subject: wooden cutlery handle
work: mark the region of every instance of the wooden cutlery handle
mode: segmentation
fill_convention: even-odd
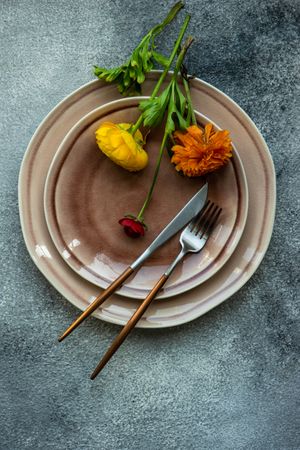
[[[95,378],[110,359],[117,350],[140,319],[148,308],[152,301],[168,279],[168,275],[164,274],[158,281],[142,303],[135,312],[121,331],[119,335],[115,339],[110,347],[92,374],[91,379]]]
[[[119,277],[95,298],[95,299],[86,309],[69,327],[59,338],[59,343],[66,337],[75,329],[80,325],[80,323],[93,313],[100,305],[116,291],[133,272],[135,270],[129,266]]]

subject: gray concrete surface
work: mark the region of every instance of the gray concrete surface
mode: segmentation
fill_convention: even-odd
[[[262,131],[274,158],[278,184],[278,209],[273,237],[267,254],[258,271],[243,289],[222,305],[198,320],[174,329],[151,331],[136,330],[99,378],[92,383],[87,376],[102,352],[120,328],[91,318],[64,346],[56,344],[56,336],[75,316],[76,310],[52,288],[31,261],[24,244],[19,223],[17,185],[20,164],[29,139],[44,116],[65,96],[92,78],[91,67],[95,62],[111,66],[120,63],[144,31],[166,12],[172,2],[155,0],[134,1],[2,0],[0,6],[1,95],[0,186],[1,209],[0,386],[0,448],[4,450],[40,449],[99,449],[104,450],[155,449],[222,449],[299,450],[299,337],[297,333],[299,274],[297,223],[299,198],[299,93],[296,89],[299,72],[299,5],[295,0],[262,0],[187,1],[187,8],[193,16],[190,30],[197,40],[188,57],[189,70],[224,91],[244,108]],[[175,23],[161,44],[163,49],[169,49],[177,30]]]

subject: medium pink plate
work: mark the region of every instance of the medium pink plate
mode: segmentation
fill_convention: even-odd
[[[138,104],[141,99],[136,97],[112,102],[98,108],[82,118],[71,130],[61,144],[51,164],[46,181],[44,202],[45,214],[50,234],[60,254],[75,272],[87,280],[103,288],[116,279],[146,248],[203,184],[203,179],[199,178],[190,179],[179,174],[171,163],[169,155],[165,152],[153,198],[145,216],[149,229],[143,238],[133,240],[127,237],[117,221],[126,213],[138,213],[151,182],[163,133],[156,129],[148,136],[146,147],[149,157],[149,164],[145,170],[137,173],[131,173],[114,164],[99,151],[95,139],[95,131],[103,121],[110,121],[117,123],[129,122],[134,123],[139,115]],[[208,198],[222,207],[222,213],[211,237],[202,252],[187,256],[183,263],[175,271],[160,295],[161,298],[174,296],[186,291],[202,283],[215,274],[226,262],[236,248],[245,226],[248,207],[248,194],[246,178],[238,152],[234,149],[234,156],[228,165],[221,170],[208,176],[209,192]],[[178,234],[152,255],[138,272],[119,290],[118,294],[143,299],[180,250]],[[208,120],[198,113],[198,122],[204,125]]]

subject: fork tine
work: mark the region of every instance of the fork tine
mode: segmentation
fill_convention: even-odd
[[[216,204],[208,218],[207,216],[207,219],[204,225],[200,231],[199,232],[200,238],[205,238],[206,240],[209,236],[209,235],[214,227],[217,220],[221,212],[221,208],[219,208]]]
[[[217,208],[216,213],[214,217],[212,219],[204,235],[205,238],[208,238],[215,226],[222,211],[222,208],[218,207]]]
[[[200,220],[207,211],[210,204],[211,204],[210,200],[207,200],[207,201],[202,209],[194,218],[189,224],[188,227],[188,229],[192,232],[195,227]]]
[[[213,203],[213,207],[208,215],[206,215],[204,223],[197,233],[198,235],[199,233],[200,237],[203,237],[207,230],[209,225],[213,219],[216,212],[218,208],[218,206]]]
[[[202,229],[205,224],[207,220],[210,217],[211,213],[211,212],[214,206],[214,203],[210,202],[210,203],[204,214],[203,214],[199,217],[198,218],[196,225],[193,229],[194,234],[197,235],[201,229]]]

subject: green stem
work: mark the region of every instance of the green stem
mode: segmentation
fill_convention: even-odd
[[[163,137],[160,148],[157,160],[154,174],[152,182],[146,198],[144,203],[137,217],[137,220],[143,221],[143,216],[144,212],[151,200],[153,193],[154,187],[156,183],[164,150],[167,140],[169,136],[169,132],[167,132],[165,127],[164,137]],[[177,77],[187,51],[193,41],[194,38],[188,37],[181,50],[178,56],[175,67],[170,84],[172,84],[173,96],[174,94],[174,84],[176,83]]]
[[[173,61],[177,53],[184,35],[187,27],[191,18],[190,15],[187,15],[183,24],[181,28],[180,32],[176,41],[172,52],[169,59],[168,63],[163,72],[154,89],[151,95],[151,99],[152,99],[157,95],[164,80],[169,71]]]
[[[151,199],[158,175],[163,154],[164,147],[165,147],[168,136],[168,133],[165,132],[162,140],[161,145],[159,152],[159,154],[157,160],[155,171],[151,185],[144,203],[137,217],[137,220],[143,220],[143,214],[149,203]]]
[[[157,95],[164,80],[169,71],[173,61],[177,53],[179,48],[185,32],[190,20],[190,16],[188,15],[187,15],[181,29],[175,44],[172,52],[169,58],[168,63],[161,75],[156,85],[153,90],[150,98],[152,99]],[[136,122],[131,129],[131,134],[134,135],[141,125],[143,121],[143,112],[139,117]]]
[[[174,72],[172,78],[172,80],[176,80],[177,79],[178,73],[180,70],[186,53],[190,46],[194,40],[194,38],[190,36],[188,36],[178,56],[175,67]]]
[[[191,121],[193,125],[197,125],[197,122],[193,106],[190,92],[189,83],[187,79],[183,77],[183,84],[185,89],[187,101],[188,103],[189,109],[191,116]]]

